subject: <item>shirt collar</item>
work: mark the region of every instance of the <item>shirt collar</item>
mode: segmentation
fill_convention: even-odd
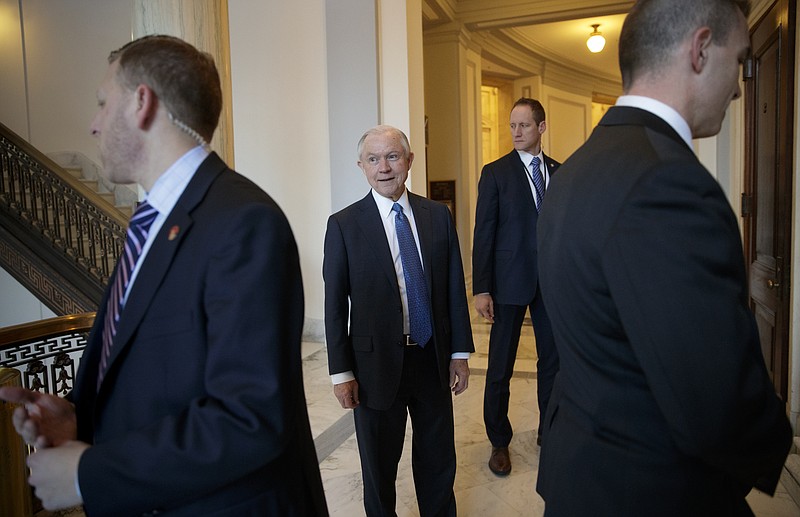
[[[146,196],[148,203],[152,206],[161,214],[166,214],[170,213],[202,162],[207,158],[209,152],[201,146],[197,146],[182,156],[161,175]]]
[[[380,213],[384,218],[392,214],[392,208],[395,202],[389,198],[383,196],[379,194],[372,188],[371,192]],[[396,202],[396,203],[400,204],[406,214],[410,211],[410,206],[408,198],[408,192],[405,188],[400,197]]]
[[[542,150],[540,149],[539,153],[535,155],[527,152],[528,151],[517,150],[521,160],[526,167],[529,166],[533,157],[538,157],[540,164],[544,163]]]
[[[690,127],[683,117],[675,109],[668,105],[655,99],[647,97],[635,95],[625,95],[619,97],[616,103],[617,106],[635,107],[649,112],[661,118],[671,126],[686,143],[692,149],[692,136]]]

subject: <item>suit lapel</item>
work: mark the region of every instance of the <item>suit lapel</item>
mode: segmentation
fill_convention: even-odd
[[[527,207],[535,216],[536,212],[535,200],[530,185],[528,175],[528,168],[522,161],[517,150],[512,150],[507,156],[509,163],[509,168],[512,172],[511,179],[514,191],[520,192],[525,199],[525,203]]]
[[[419,244],[421,248],[422,258],[422,267],[425,272],[425,279],[428,285],[428,293],[432,292],[432,281],[433,277],[431,269],[433,263],[431,259],[431,254],[433,234],[433,222],[430,209],[421,203],[421,198],[415,194],[408,192],[408,201],[414,213],[414,221],[417,227],[417,233],[419,237]]]
[[[120,320],[109,360],[109,370],[122,351],[130,344],[131,338],[140,324],[152,300],[171,266],[176,253],[193,223],[190,213],[195,208],[207,191],[213,181],[227,167],[216,154],[212,153],[200,166],[173,209],[165,220],[147,254],[120,316]]]
[[[393,261],[382,220],[383,214],[380,213],[370,191],[358,204],[358,216],[357,221],[362,231],[374,252],[380,268],[383,270],[392,286],[397,287],[397,279]]]

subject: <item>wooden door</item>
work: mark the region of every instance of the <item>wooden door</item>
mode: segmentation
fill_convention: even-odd
[[[795,0],[777,0],[752,29],[752,62],[745,66],[745,83],[746,163],[744,192],[742,198],[745,254],[749,270],[750,301],[757,320],[763,353],[776,391],[783,400],[787,400],[790,307],[789,268],[791,261],[792,155],[794,99],[794,78]]]

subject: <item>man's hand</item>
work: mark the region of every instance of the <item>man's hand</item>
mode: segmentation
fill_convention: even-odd
[[[470,373],[467,359],[451,359],[449,368],[450,378],[450,386],[454,394],[458,395],[467,389],[468,385],[468,381]]]
[[[40,449],[59,445],[63,443],[77,438],[77,424],[74,406],[65,399],[52,395],[29,390],[17,387],[1,387],[0,392],[0,399],[9,402],[20,405],[13,413],[13,423],[16,430],[25,442]]]
[[[31,470],[29,481],[30,485],[34,487],[36,496],[41,500],[45,509],[52,511],[68,508],[84,503],[77,492],[76,483],[79,460],[84,451],[90,446],[86,443],[74,441],[68,441],[58,446],[40,450],[28,457],[27,463]]]
[[[491,295],[487,293],[483,293],[474,296],[474,301],[475,307],[478,313],[483,317],[489,321],[493,323],[494,321],[493,301]]]
[[[341,404],[342,408],[349,409],[353,409],[359,405],[358,388],[358,383],[354,379],[343,383],[334,385],[334,394]]]

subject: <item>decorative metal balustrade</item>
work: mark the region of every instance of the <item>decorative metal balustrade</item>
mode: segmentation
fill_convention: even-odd
[[[0,329],[0,366],[17,369],[20,373],[23,387],[37,391],[63,396],[72,389],[78,365],[87,341],[89,331],[94,321],[95,313],[82,314],[59,317]]]
[[[0,238],[0,264],[58,314],[67,314],[95,309],[124,243],[127,220],[122,213],[102,200],[100,196],[0,123]],[[32,265],[37,271],[38,278],[29,278]],[[24,251],[17,245],[11,251],[11,243],[24,245]],[[11,257],[16,252],[16,261]]]

